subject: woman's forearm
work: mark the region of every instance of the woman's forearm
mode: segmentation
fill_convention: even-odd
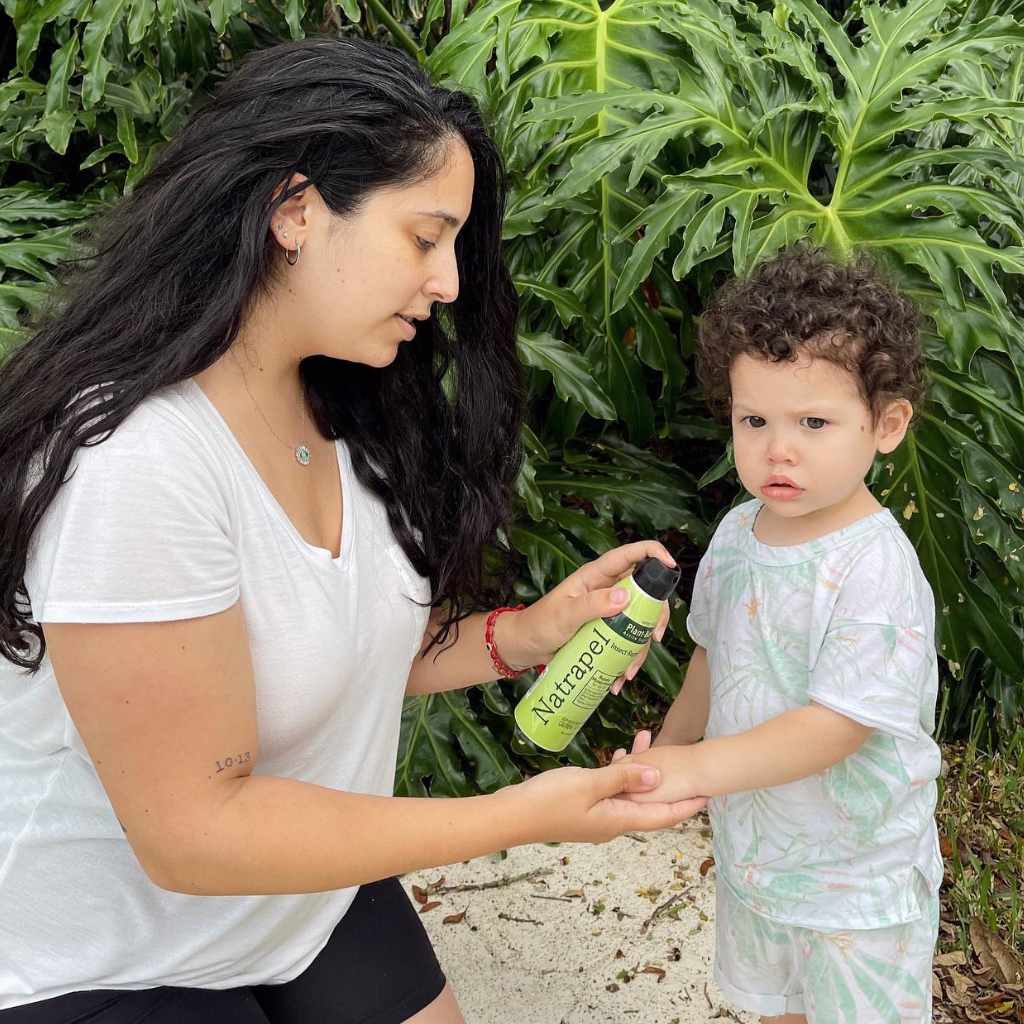
[[[510,792],[457,799],[391,798],[342,792],[290,779],[255,775],[236,780],[232,790],[218,807],[197,818],[193,815],[160,831],[166,857],[157,851],[135,850],[152,881],[164,888],[197,895],[237,895],[324,891],[360,884],[416,869],[459,861],[532,840],[529,816]]]
[[[432,614],[420,651],[413,663],[408,679],[406,692],[409,696],[462,688],[497,679],[498,675],[485,645],[485,626],[487,615],[483,613],[473,614],[458,624],[458,639],[453,643],[435,647],[424,654],[441,618],[436,610]],[[516,627],[518,613],[508,612],[498,616],[495,622],[494,642],[502,659],[513,668],[529,668],[530,656],[521,642]]]

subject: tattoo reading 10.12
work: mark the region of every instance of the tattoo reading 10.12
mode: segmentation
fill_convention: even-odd
[[[251,752],[247,751],[243,754],[238,754],[224,758],[215,762],[217,772],[219,773],[229,768],[251,762]]]

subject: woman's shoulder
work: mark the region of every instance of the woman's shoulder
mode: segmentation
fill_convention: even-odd
[[[133,446],[154,450],[191,450],[199,446],[210,447],[210,432],[189,392],[190,382],[186,380],[157,390],[148,395],[115,427],[101,444],[112,444],[112,448]],[[104,403],[111,400],[99,398],[90,399],[88,391],[80,393],[80,399],[99,415],[103,415]]]
[[[107,463],[137,460],[135,464],[140,474],[157,474],[177,470],[200,472],[212,469],[218,460],[218,451],[213,431],[190,393],[190,381],[184,381],[160,389],[148,395],[105,435],[101,434],[97,442],[80,447],[76,453],[78,463]],[[97,416],[104,416],[104,405],[112,400],[98,397],[90,400],[87,391],[79,396]]]
[[[230,477],[223,448],[219,447],[214,424],[210,424],[189,391],[189,381],[162,388],[147,396],[118,423],[74,451],[61,493],[67,495],[117,491],[125,500],[140,492],[179,499],[186,492],[193,501],[203,497],[219,506],[225,504]],[[81,392],[77,400],[102,423],[104,407],[112,401],[109,397],[90,397],[89,392]],[[37,456],[35,471],[37,477],[41,466]]]

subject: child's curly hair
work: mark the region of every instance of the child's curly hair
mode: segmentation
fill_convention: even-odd
[[[729,371],[734,359],[743,353],[777,362],[796,359],[804,354],[828,360],[850,371],[858,381],[861,393],[876,419],[889,400],[904,398],[916,408],[925,394],[924,365],[919,336],[920,317],[916,307],[891,284],[868,257],[860,254],[848,263],[839,263],[822,248],[799,243],[757,266],[748,277],[731,280],[715,293],[700,322],[697,347],[698,375],[713,414],[728,420],[731,406]]]

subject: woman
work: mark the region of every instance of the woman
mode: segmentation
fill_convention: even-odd
[[[667,827],[700,805],[639,805],[613,798],[657,781],[643,766],[556,770],[492,795],[452,801],[391,798],[402,697],[479,683],[545,660],[588,618],[617,610],[615,583],[642,556],[670,557],[654,542],[621,547],[582,569],[525,611],[467,614],[488,600],[480,555],[504,519],[519,460],[520,386],[514,346],[515,296],[499,252],[504,189],[499,158],[467,96],[434,88],[414,63],[386,48],[317,39],[256,53],[166,149],[156,167],[99,227],[96,258],[77,272],[63,301],[0,371],[0,521],[4,542],[0,623],[0,1022],[32,1021],[460,1022],[459,1009],[395,875],[535,840],[600,841],[630,829]]]

